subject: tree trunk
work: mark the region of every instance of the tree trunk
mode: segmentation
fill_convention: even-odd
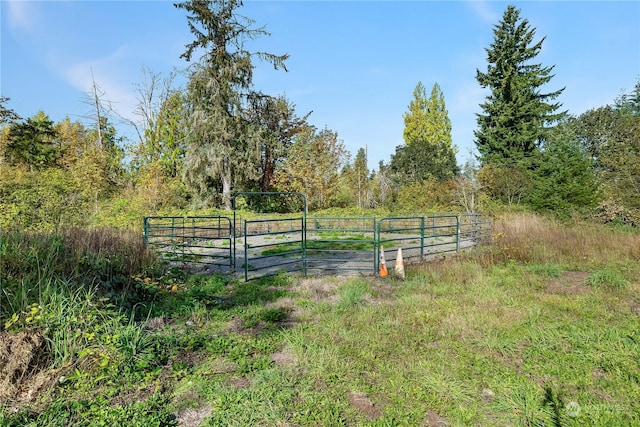
[[[232,210],[231,197],[231,171],[229,166],[225,166],[222,176],[222,196],[224,205],[226,210]]]

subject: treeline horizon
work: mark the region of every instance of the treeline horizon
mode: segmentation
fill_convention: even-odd
[[[479,107],[474,143],[478,154],[458,166],[444,94],[435,81],[430,92],[418,81],[404,117],[404,142],[389,159],[370,171],[364,146],[350,154],[336,131],[309,124],[310,113],[298,113],[294,104],[283,95],[265,95],[253,86],[252,71],[257,60],[285,69],[288,55],[249,52],[241,40],[267,35],[262,29],[255,30],[236,13],[243,3],[187,1],[175,5],[186,11],[194,39],[182,56],[190,65],[186,87],[175,87],[175,75],[164,76],[145,69],[138,90],[137,122],[130,121],[136,131],[137,141],[126,140],[113,125],[119,117],[110,110],[96,82],[85,100],[93,106],[93,119],[83,122],[65,118],[55,124],[43,110],[23,119],[11,109],[9,97],[0,97],[0,226],[49,231],[66,226],[139,227],[143,216],[190,211],[195,213],[230,208],[233,192],[301,192],[307,194],[309,209],[380,209],[390,211],[469,211],[498,212],[505,209],[533,210],[566,219],[574,217],[638,226],[640,222],[640,77],[632,91],[622,93],[610,104],[573,116],[555,101],[564,89],[544,92],[553,77],[553,67],[534,63],[545,39],[535,40],[535,30],[513,5],[507,7],[500,22],[494,26],[494,41],[487,49],[487,69],[475,71],[479,85],[491,92]],[[240,207],[260,211],[284,211],[296,209],[283,200],[243,199]],[[205,53],[195,62],[196,53]]]

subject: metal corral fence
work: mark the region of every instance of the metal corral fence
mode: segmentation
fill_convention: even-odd
[[[282,271],[310,274],[379,274],[380,252],[384,252],[387,264],[394,265],[398,248],[402,248],[403,259],[408,263],[427,260],[441,254],[454,252],[491,242],[492,218],[487,214],[464,213],[378,218],[316,217],[298,217],[251,219],[239,219],[221,216],[199,217],[147,217],[144,222],[145,242],[169,262],[198,267],[203,271],[227,273],[243,273],[246,280],[277,274]]]

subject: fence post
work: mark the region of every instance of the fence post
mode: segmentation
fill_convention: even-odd
[[[373,228],[372,232],[373,238],[373,256],[374,260],[373,265],[373,273],[375,277],[377,270],[378,272],[379,253],[378,255],[379,249],[379,244],[376,231],[377,231],[377,228],[376,219],[374,216],[373,221]]]
[[[306,249],[307,245],[307,241],[306,212],[304,212],[302,220],[301,218],[302,244],[303,267],[303,271],[305,278],[307,275],[307,253]]]
[[[181,250],[181,259],[184,266],[185,260],[185,249],[186,245],[185,240],[186,235],[185,234],[185,217],[183,217],[182,220],[181,231],[182,229],[181,242],[181,246],[180,244]]]
[[[423,215],[421,218],[421,243],[420,248],[421,260],[424,256],[424,243],[425,219]]]
[[[149,217],[144,217],[143,222],[143,234],[144,232],[143,239],[145,245],[148,245],[148,223]]]
[[[247,229],[247,222],[245,219],[244,224],[244,264],[245,282],[249,281],[248,280],[248,250]]]
[[[459,252],[460,246],[460,215],[458,215],[454,218],[456,218],[456,252]]]

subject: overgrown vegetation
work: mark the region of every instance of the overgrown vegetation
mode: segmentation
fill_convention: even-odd
[[[640,235],[632,230],[579,223],[568,226],[530,214],[496,220],[494,245],[408,269],[406,282],[370,278],[296,278],[283,275],[247,283],[217,276],[193,276],[158,265],[137,243],[136,235],[103,231],[88,235],[76,230],[59,234],[3,233],[1,249],[2,311],[0,342],[2,398],[0,425],[302,425],[495,425],[602,426],[639,424],[635,406],[640,390],[640,331],[636,320],[640,309]]]

